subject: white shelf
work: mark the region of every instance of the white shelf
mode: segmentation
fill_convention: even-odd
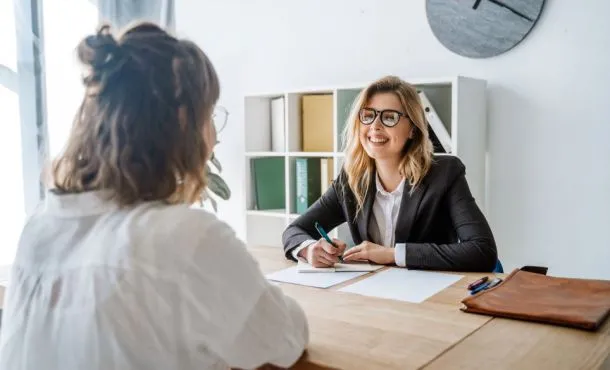
[[[250,92],[245,95],[246,97],[263,98],[271,98],[279,96],[283,94],[320,94],[333,93],[339,90],[347,90],[360,89],[367,85],[372,81],[361,81],[363,82],[350,84],[329,86],[307,86],[297,89],[289,89],[280,93],[274,92]],[[405,77],[401,77],[413,85],[444,86],[449,86],[456,83],[460,79],[471,79],[463,76],[445,76],[425,78],[421,78],[417,77],[413,78]]]
[[[268,242],[281,246],[281,235],[285,227],[301,215],[295,213],[295,168],[296,158],[332,158],[332,177],[338,176],[345,156],[341,149],[342,133],[353,101],[369,82],[331,86],[307,87],[282,91],[247,94],[244,98],[244,121],[246,136],[246,172],[244,181],[246,198],[245,211],[247,215],[247,231],[246,238],[249,245],[264,242],[260,238],[265,237]],[[486,160],[487,154],[486,81],[462,76],[437,77],[433,78],[411,78],[403,75],[403,79],[425,93],[451,139],[452,155],[458,156],[466,166],[466,176],[472,193],[479,207],[486,213]],[[309,94],[333,94],[333,123],[333,146],[324,152],[302,152],[302,96]],[[276,157],[284,158],[285,184],[285,209],[254,211],[254,191],[250,164],[253,158]],[[271,100],[278,97],[284,97],[284,130],[286,151],[272,151],[271,128]],[[346,223],[332,232],[341,239],[347,241],[350,235]]]
[[[281,218],[285,218],[286,216],[286,210],[284,209],[280,209],[278,210],[248,210],[246,211],[247,215],[252,216],[274,217]]]
[[[338,153],[332,152],[289,152],[288,155],[290,157],[317,157],[324,158],[329,157],[338,156]]]
[[[246,152],[245,154],[247,158],[268,157],[281,157],[286,156],[287,153],[285,152],[262,151],[261,151],[256,151],[258,152]]]
[[[247,158],[270,157],[285,157],[283,156],[292,157],[318,157],[322,158],[341,157],[345,156],[343,152],[284,152],[262,151],[258,151],[256,152],[246,152],[245,155]]]

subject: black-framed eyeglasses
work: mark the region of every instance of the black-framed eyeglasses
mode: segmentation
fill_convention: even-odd
[[[359,119],[361,123],[366,125],[370,125],[374,122],[378,115],[380,115],[380,120],[383,125],[387,127],[392,127],[396,126],[399,122],[401,117],[406,117],[406,115],[398,111],[394,110],[384,110],[378,111],[372,108],[362,108],[359,112]]]
[[[213,122],[217,133],[220,133],[226,126],[228,119],[228,117],[229,113],[227,109],[222,106],[218,105],[214,108],[214,111],[212,117]]]

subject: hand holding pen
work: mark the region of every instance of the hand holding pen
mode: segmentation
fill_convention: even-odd
[[[341,262],[341,257],[346,248],[346,244],[338,239],[331,239],[320,225],[317,222],[315,225],[316,229],[322,238],[301,251],[299,255],[307,259],[310,264],[315,267],[332,267],[336,263]]]

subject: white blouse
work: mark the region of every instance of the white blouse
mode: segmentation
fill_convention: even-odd
[[[46,200],[24,227],[5,300],[0,337],[0,369],[23,370],[199,369],[254,368],[267,363],[287,368],[300,357],[308,340],[307,320],[298,304],[265,280],[257,264],[229,226],[206,211],[192,209],[185,205],[169,205],[159,202],[147,202],[124,210],[103,199],[102,192],[68,195],[47,194]]]
[[[372,241],[377,244],[388,247],[394,247],[395,262],[397,266],[405,267],[406,243],[395,243],[395,235],[400,207],[402,201],[405,179],[403,179],[393,192],[388,192],[384,189],[378,176],[376,178],[376,194],[372,209],[372,216],[368,225]]]
[[[406,267],[406,243],[395,243],[394,239],[405,182],[404,178],[394,191],[390,192],[385,191],[377,175],[376,180],[376,192],[372,209],[373,212],[368,225],[372,239],[371,242],[382,246],[394,248],[395,264],[400,267]],[[313,238],[305,241],[291,251],[292,255],[296,260],[306,261],[297,255],[303,249],[316,242]]]

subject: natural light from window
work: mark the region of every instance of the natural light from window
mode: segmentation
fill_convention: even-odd
[[[0,232],[0,271],[13,262],[19,238],[25,219],[24,184],[22,162],[22,142],[17,73],[17,37],[16,24],[20,26],[20,33],[26,23],[20,15],[27,14],[29,8],[26,3],[13,0],[0,0],[0,121],[2,125],[0,136],[0,155],[3,159],[2,164],[3,181],[0,182],[0,216],[2,220]],[[62,0],[61,7],[54,0],[46,0],[41,2],[43,7],[43,18],[44,51],[47,121],[51,157],[55,157],[61,150],[68,136],[74,115],[82,98],[81,69],[76,60],[75,49],[79,41],[87,35],[94,32],[98,23],[98,10],[91,0]],[[15,5],[24,7],[15,10]],[[35,152],[27,155],[37,155]]]
[[[50,156],[55,157],[61,151],[69,134],[75,113],[82,99],[84,91],[81,79],[81,68],[77,61],[75,49],[82,38],[94,32],[98,24],[98,10],[91,0],[62,0],[62,5],[58,6],[57,2],[47,0],[43,2],[44,44],[46,75],[47,120],[49,136]]]
[[[17,56],[15,19],[13,5],[13,0],[0,0],[0,53],[0,68],[4,69],[0,82],[0,121],[2,125],[0,136],[0,158],[3,158],[2,167],[3,179],[0,183],[0,216],[2,220],[0,234],[0,267],[12,263],[17,248],[18,240],[25,217],[25,209],[23,183],[21,133],[19,109],[19,101],[17,93],[8,87],[9,74],[17,73]]]

